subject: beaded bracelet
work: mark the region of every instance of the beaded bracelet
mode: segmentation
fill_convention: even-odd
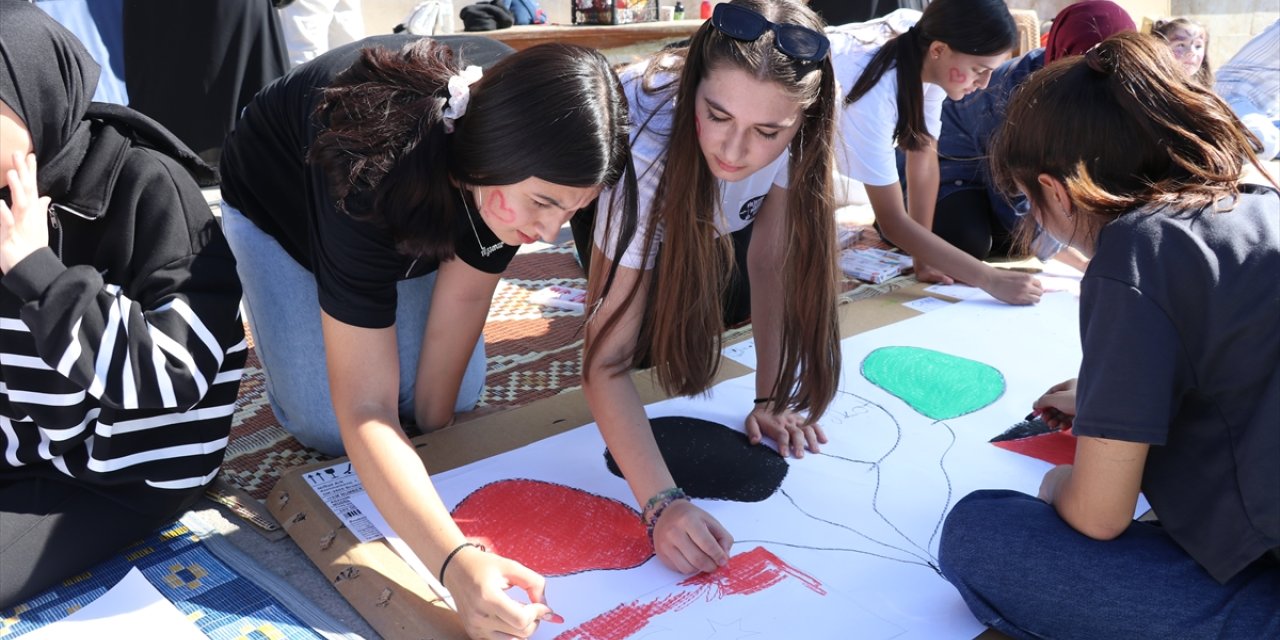
[[[680,487],[672,487],[659,492],[648,500],[642,512],[642,521],[647,524],[651,519],[651,513],[658,504],[664,502],[668,503],[672,500],[680,498],[688,498]]]
[[[461,550],[467,547],[472,547],[477,548],[482,552],[486,552],[487,548],[483,545],[470,542],[464,542],[453,549],[446,557],[442,564],[439,574],[439,581],[442,586],[444,583],[445,572],[451,561]]]
[[[647,534],[652,546],[653,536],[657,521],[665,510],[673,503],[680,500],[689,500],[688,496],[680,487],[674,487],[658,493],[649,500],[642,515],[642,520],[646,527]]]

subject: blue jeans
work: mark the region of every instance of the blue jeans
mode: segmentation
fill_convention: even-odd
[[[1015,638],[1280,638],[1280,565],[1258,561],[1224,584],[1219,584],[1156,524],[1135,521],[1122,535],[1111,541],[1097,541],[1077,532],[1057,515],[1055,508],[1036,498],[1008,490],[975,491],[958,502],[947,518],[941,536],[939,556],[942,571],[957,589],[978,620]]]
[[[343,455],[344,449],[330,394],[316,281],[312,273],[293,260],[278,242],[224,201],[221,206],[223,230],[237,261],[237,269],[242,282],[254,347],[265,372],[267,397],[282,426],[304,444],[332,456]],[[396,331],[400,378],[398,394],[400,415],[411,420],[414,413],[414,387],[436,273],[397,283]],[[474,349],[461,382],[454,411],[468,411],[476,406],[485,378],[485,354],[483,335]]]

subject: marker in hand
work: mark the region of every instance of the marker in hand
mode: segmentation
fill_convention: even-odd
[[[1072,424],[1072,417],[1052,407],[1039,408],[1034,409],[1028,414],[1024,420],[1028,421],[1039,419],[1053,430],[1065,430],[1071,428]]]

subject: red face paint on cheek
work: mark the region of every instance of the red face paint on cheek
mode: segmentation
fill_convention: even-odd
[[[955,68],[951,68],[949,71],[949,78],[950,82],[955,83],[963,83],[966,79],[966,74],[962,70]]]
[[[494,214],[496,218],[505,223],[510,223],[515,219],[516,214],[508,205],[504,193],[498,189],[494,189],[491,197],[494,203]]]

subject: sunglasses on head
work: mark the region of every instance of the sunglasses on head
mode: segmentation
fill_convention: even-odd
[[[732,4],[723,3],[716,5],[712,15],[711,22],[716,29],[731,38],[742,41],[754,41],[761,37],[767,29],[774,33],[774,48],[793,59],[809,62],[817,61],[825,57],[829,49],[829,41],[826,36],[819,32],[799,25],[774,23],[752,10]]]

